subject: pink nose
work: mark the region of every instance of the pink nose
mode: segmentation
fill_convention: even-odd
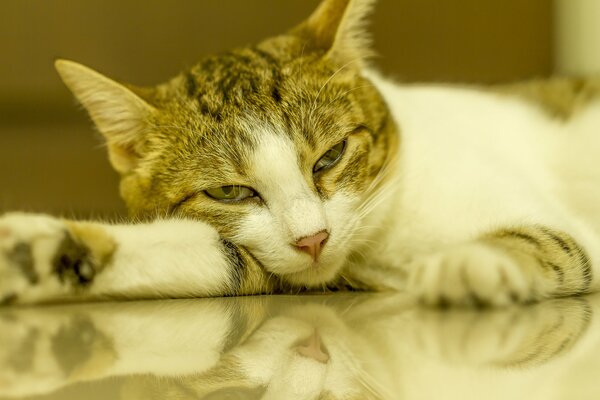
[[[327,231],[322,231],[312,236],[306,237],[301,239],[296,242],[295,246],[300,250],[308,254],[316,261],[320,254],[323,246],[329,235]]]

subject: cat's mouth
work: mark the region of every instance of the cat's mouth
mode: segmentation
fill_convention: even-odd
[[[328,257],[324,257],[319,260],[308,263],[294,271],[279,273],[285,280],[294,285],[312,287],[320,286],[334,280],[340,267],[343,263],[343,257],[332,259]]]

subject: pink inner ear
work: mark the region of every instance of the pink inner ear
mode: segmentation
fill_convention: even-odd
[[[316,261],[318,258],[325,241],[329,236],[326,231],[322,231],[312,236],[306,237],[301,239],[294,244],[302,251],[306,252]]]
[[[114,144],[109,143],[108,147],[109,149],[109,158],[113,166],[117,172],[126,173],[130,171],[136,167],[140,156],[135,150],[132,145]]]

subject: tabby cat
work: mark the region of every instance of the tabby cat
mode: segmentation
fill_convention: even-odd
[[[364,24],[374,0],[323,0],[314,13],[291,31],[251,46],[208,57],[163,85],[145,89],[121,84],[75,62],[60,60],[55,63],[61,77],[87,111],[106,140],[111,165],[121,174],[121,192],[135,223],[121,225],[65,220],[43,215],[9,214],[0,219],[0,299],[7,303],[31,303],[70,300],[214,296],[330,290],[407,290],[428,304],[501,305],[590,292],[600,288],[600,134],[600,80],[553,79],[500,87],[478,88],[399,84],[384,78],[366,63],[369,53]]]

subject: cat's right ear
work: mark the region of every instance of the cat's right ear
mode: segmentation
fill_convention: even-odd
[[[340,65],[355,63],[360,66],[363,60],[373,54],[370,48],[370,37],[366,29],[367,18],[372,11],[376,0],[322,0],[317,8],[308,19],[292,30],[292,33],[301,36],[306,42],[306,50],[312,50],[324,53],[330,59]]]
[[[140,157],[140,150],[143,134],[147,127],[148,117],[157,110],[126,86],[114,81],[83,65],[67,60],[56,60],[55,66],[63,81],[79,101],[86,109],[98,129],[106,139],[111,163],[119,173],[126,174],[130,172],[136,167]]]

